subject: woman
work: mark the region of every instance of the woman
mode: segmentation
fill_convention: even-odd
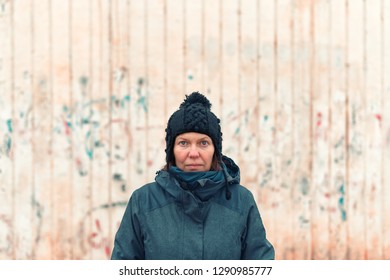
[[[275,255],[273,246],[266,238],[265,230],[253,196],[250,191],[240,185],[240,173],[239,168],[232,159],[222,155],[222,137],[220,121],[210,110],[212,105],[207,98],[198,92],[194,92],[186,98],[177,111],[170,117],[166,130],[166,166],[158,172],[154,182],[148,184],[134,191],[129,201],[115,239],[111,259],[274,259]]]

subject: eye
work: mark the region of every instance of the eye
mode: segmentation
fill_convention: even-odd
[[[187,141],[182,140],[177,143],[179,146],[186,146],[187,145]]]
[[[205,140],[203,140],[200,142],[201,146],[208,146],[209,144],[209,142]]]

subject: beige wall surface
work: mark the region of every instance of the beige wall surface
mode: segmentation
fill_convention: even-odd
[[[109,259],[114,237],[131,192],[152,180],[164,163],[166,121],[187,94],[197,90],[203,93],[214,103],[212,109],[221,119],[223,134],[223,151],[240,165],[242,182],[255,196],[270,240],[275,246],[277,259],[390,259],[390,0],[236,0],[230,1],[180,0],[0,0],[0,259]]]

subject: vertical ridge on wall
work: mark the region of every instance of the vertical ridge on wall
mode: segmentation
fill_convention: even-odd
[[[202,56],[202,50],[203,46],[202,41],[202,16],[203,12],[202,7],[202,1],[198,1],[184,0],[183,14],[184,18],[184,39],[183,43],[184,51],[184,89],[183,96],[192,92],[198,91],[205,94],[202,81],[203,71],[202,65],[203,63]]]
[[[165,114],[166,102],[166,89],[164,83],[166,73],[164,71],[164,56],[166,45],[164,45],[164,37],[166,36],[164,26],[164,9],[165,1],[161,0],[157,1],[148,1],[147,47],[148,46],[146,55],[149,57],[149,61],[146,75],[148,78],[148,91],[150,95],[148,103],[149,104],[148,125],[147,129],[149,134],[148,138],[147,149],[149,151],[147,161],[147,182],[153,181],[157,171],[163,168],[165,156],[165,141],[164,137],[165,133],[166,118]],[[161,47],[153,49],[154,44]]]
[[[75,162],[74,164],[75,156],[75,135],[73,119],[74,117],[73,113],[74,111],[74,72],[73,57],[74,53],[73,42],[74,36],[73,27],[73,23],[74,19],[73,12],[74,0],[69,0],[68,21],[68,29],[69,35],[68,42],[68,50],[69,80],[68,79],[69,86],[68,90],[69,98],[68,116],[67,124],[70,129],[69,140],[70,140],[69,159],[69,163],[70,169],[69,174],[70,178],[70,182],[68,186],[69,195],[68,197],[70,204],[70,212],[66,222],[69,224],[70,232],[69,242],[70,258],[73,259],[75,258],[75,241],[74,212],[74,204],[75,198],[74,194]]]
[[[347,191],[346,166],[346,135],[345,126],[346,104],[345,63],[345,53],[343,49],[345,42],[345,3],[341,1],[331,1],[331,10],[330,43],[331,50],[330,55],[330,94],[331,92],[330,107],[332,112],[330,126],[330,166],[331,170],[330,183],[331,188],[330,199],[330,238],[331,242],[330,255],[332,259],[342,259],[346,258],[347,250],[346,237],[347,239],[347,230],[346,223],[347,219],[346,206]]]
[[[26,2],[14,2],[14,9],[13,21],[14,31],[14,54],[15,60],[14,65],[15,93],[14,91],[16,117],[14,129],[15,133],[14,144],[15,178],[14,185],[15,183],[14,204],[15,214],[13,218],[13,230],[15,234],[14,245],[14,255],[16,259],[29,259],[33,258],[32,252],[33,246],[33,233],[36,228],[33,222],[33,211],[32,207],[33,187],[33,151],[32,147],[33,135],[32,131],[33,107],[33,95],[32,78],[33,74],[32,57],[33,29],[32,18],[33,6],[31,1]],[[23,235],[17,233],[23,231]],[[18,214],[17,210],[21,211]]]
[[[349,138],[347,143],[349,179],[348,193],[347,214],[349,236],[348,240],[349,244],[365,244],[365,220],[364,185],[365,177],[363,171],[365,162],[364,157],[365,153],[364,148],[364,136],[365,132],[364,121],[364,58],[363,23],[363,1],[353,3],[348,1],[348,19],[347,58],[347,80],[348,107],[349,119],[348,131]],[[365,255],[364,246],[354,246],[348,245],[348,257],[351,259],[363,259]],[[353,234],[360,231],[363,234]]]
[[[257,152],[258,161],[257,165],[258,171],[258,195],[257,200],[259,203],[259,209],[262,216],[268,234],[268,238],[275,248],[277,258],[279,258],[280,249],[279,244],[275,242],[277,238],[273,236],[277,234],[275,228],[276,221],[273,209],[274,203],[277,199],[274,192],[275,186],[275,159],[273,155],[275,151],[274,138],[275,122],[274,118],[275,114],[274,102],[275,98],[274,88],[275,84],[275,68],[274,61],[275,51],[274,47],[275,31],[274,25],[275,23],[273,18],[275,11],[274,1],[267,1],[266,0],[258,2],[258,17],[262,20],[258,24],[258,39],[259,45],[258,54],[259,58],[257,75],[257,79],[259,84],[258,93],[258,105],[259,109],[258,118],[258,133],[259,137],[257,143],[258,147]],[[291,243],[291,247],[295,246]],[[294,248],[289,249],[294,251]]]
[[[275,54],[275,77],[279,77],[275,82],[275,156],[275,183],[275,201],[273,207],[275,217],[279,217],[291,212],[293,204],[291,199],[293,172],[293,144],[292,140],[293,126],[293,117],[292,110],[293,106],[292,83],[292,53],[291,46],[292,36],[291,32],[292,24],[292,4],[287,0],[277,0],[275,10],[275,32],[274,36]],[[281,223],[275,223],[275,233],[273,233],[275,242],[279,244],[288,243],[293,235],[291,221]],[[279,250],[278,254],[280,259],[293,259],[291,248],[287,247]]]
[[[32,128],[33,134],[32,146],[33,150],[33,193],[31,199],[31,204],[33,215],[33,221],[34,225],[33,238],[32,259],[38,257],[47,259],[51,258],[50,234],[52,226],[50,217],[51,217],[51,171],[50,167],[51,155],[51,150],[50,146],[52,141],[51,127],[52,117],[50,113],[52,106],[52,98],[50,95],[51,79],[50,74],[50,58],[49,51],[50,47],[49,34],[50,30],[49,21],[50,14],[48,1],[42,1],[38,3],[33,2],[32,10],[34,15],[32,25],[33,23],[32,68],[33,74],[32,84],[33,88],[32,92],[33,100],[33,124]]]
[[[383,80],[382,96],[383,100],[382,106],[383,118],[382,136],[383,146],[383,164],[382,169],[383,183],[382,206],[382,229],[383,243],[382,247],[383,251],[382,259],[390,259],[390,188],[388,187],[390,184],[390,173],[387,171],[390,170],[390,113],[388,109],[390,106],[390,99],[388,98],[390,95],[390,80],[386,78],[390,76],[390,1],[382,1],[382,24],[383,32],[382,36],[383,40],[382,44],[383,60],[382,76]]]
[[[133,1],[131,4],[131,14],[130,39],[133,44],[129,51],[132,63],[131,76],[131,95],[133,100],[131,110],[131,124],[130,128],[133,132],[131,154],[129,155],[131,160],[131,176],[132,180],[131,185],[134,190],[144,185],[147,179],[146,165],[147,159],[147,136],[148,108],[148,101],[149,97],[148,86],[149,81],[146,75],[147,71],[146,60],[147,53],[146,40],[146,20],[145,16],[147,13],[146,6],[147,2]]]
[[[237,40],[238,34],[238,2],[235,2],[230,5],[222,5],[222,16],[221,20],[222,24],[222,59],[221,76],[222,74],[221,111],[220,118],[223,129],[224,139],[229,139],[229,141],[223,141],[223,153],[229,156],[239,164],[239,145],[238,134],[240,127],[239,97],[238,72],[238,44]]]
[[[50,116],[49,133],[51,136],[50,142],[48,147],[49,151],[49,170],[50,199],[50,203],[49,207],[50,211],[48,220],[50,220],[50,232],[46,234],[49,240],[49,244],[46,246],[50,246],[50,254],[49,259],[54,259],[55,257],[54,246],[52,246],[54,240],[52,234],[55,228],[55,218],[53,214],[55,206],[54,199],[55,201],[54,184],[54,159],[54,144],[53,146],[54,138],[54,109],[55,105],[54,101],[53,82],[54,79],[53,74],[53,59],[54,61],[53,52],[53,12],[52,3],[50,0],[48,3],[48,37],[49,51],[48,49],[49,64],[48,68],[49,68],[48,74],[50,82],[49,85],[48,90],[51,100],[50,109],[49,107]]]
[[[113,66],[113,41],[114,37],[113,30],[114,29],[113,24],[114,17],[112,8],[113,9],[114,4],[113,1],[107,1],[106,6],[108,27],[107,48],[108,63],[107,68],[107,74],[106,72],[108,90],[106,94],[107,98],[108,108],[108,123],[107,127],[108,139],[108,151],[107,155],[108,167],[107,171],[108,171],[107,177],[108,185],[107,184],[108,191],[108,195],[107,199],[109,205],[112,205],[112,199],[113,185],[112,178],[114,167],[113,147],[114,139],[113,133],[115,129],[113,129],[113,108],[114,104],[113,95]],[[113,228],[113,219],[112,214],[113,212],[111,207],[107,208],[108,216],[108,230],[107,232],[109,240],[114,233]],[[108,258],[110,253],[109,250],[105,250],[105,257]],[[99,228],[98,224],[96,219],[96,227]],[[108,248],[109,244],[103,246]]]
[[[366,24],[365,28],[366,34],[366,56],[367,62],[365,70],[366,86],[366,94],[367,98],[365,103],[367,116],[365,116],[367,124],[366,131],[366,169],[366,187],[367,239],[367,259],[381,259],[384,253],[380,250],[382,242],[381,229],[381,198],[382,194],[381,173],[382,156],[381,147],[382,122],[381,99],[381,59],[381,40],[380,33],[381,27],[380,8],[380,0],[375,0],[365,5],[366,19]]]
[[[313,100],[312,129],[313,151],[312,166],[313,170],[312,175],[313,196],[312,201],[312,259],[329,259],[329,248],[330,244],[329,231],[329,200],[330,196],[329,183],[329,137],[328,133],[329,129],[329,117],[330,113],[329,100],[329,70],[328,72],[329,51],[327,47],[328,43],[329,35],[328,31],[330,6],[328,1],[319,1],[314,7],[313,22],[314,20],[313,41],[314,55],[313,62],[313,75],[312,102]],[[327,16],[322,17],[316,16],[323,13]]]
[[[86,132],[86,145],[85,152],[91,162],[91,207],[85,214],[84,222],[85,228],[84,233],[86,241],[85,245],[91,253],[91,258],[96,259],[107,259],[110,252],[111,241],[114,233],[111,228],[111,209],[114,205],[111,199],[111,191],[110,187],[111,173],[110,165],[111,157],[111,133],[110,129],[111,123],[111,94],[110,81],[113,76],[111,71],[110,52],[110,16],[111,10],[108,1],[90,1],[91,22],[92,28],[90,45],[91,51],[91,81],[90,94],[91,98],[87,106],[90,118],[90,130]]]
[[[166,28],[167,54],[166,52],[167,70],[166,77],[167,81],[166,84],[167,88],[166,101],[166,110],[167,114],[165,117],[166,123],[172,113],[178,109],[179,105],[183,100],[185,92],[185,74],[184,67],[185,53],[183,44],[185,36],[185,26],[184,22],[186,21],[182,12],[184,3],[184,1],[166,0],[166,20],[167,18]]]
[[[220,103],[221,93],[221,80],[222,76],[221,57],[222,52],[221,49],[221,16],[220,12],[222,8],[220,1],[211,1],[207,2],[207,7],[205,4],[205,0],[203,0],[202,11],[202,59],[203,63],[201,63],[202,67],[202,93],[207,96],[212,104],[211,110],[215,113],[217,117],[220,117],[222,108]]]
[[[242,70],[238,72],[239,124],[239,131],[237,132],[239,141],[238,151],[240,166],[242,173],[242,180],[246,182],[245,187],[251,191],[256,199],[258,197],[257,176],[258,176],[257,161],[257,147],[255,139],[258,137],[257,132],[257,120],[255,117],[255,111],[258,110],[258,101],[256,83],[257,78],[256,65],[257,54],[256,45],[256,37],[252,36],[257,30],[256,18],[257,14],[256,6],[256,2],[248,0],[243,0],[239,2],[238,34],[239,32],[238,49],[238,57],[239,61],[238,68]]]
[[[111,62],[110,76],[109,77],[111,86],[110,101],[110,105],[111,117],[109,125],[111,128],[111,135],[110,155],[111,171],[109,179],[111,183],[111,195],[110,202],[111,204],[109,216],[111,218],[109,235],[105,236],[105,242],[104,247],[100,248],[105,252],[105,258],[110,258],[115,234],[123,215],[125,203],[130,195],[129,164],[130,147],[131,143],[129,129],[129,110],[132,102],[130,93],[129,82],[129,69],[128,64],[129,50],[125,48],[129,43],[128,27],[131,20],[127,13],[120,12],[128,10],[128,1],[116,1],[111,1],[111,8],[110,12],[111,24],[110,48]]]
[[[73,146],[73,154],[72,161],[73,167],[72,174],[73,186],[72,190],[73,202],[72,216],[73,228],[73,258],[78,259],[87,259],[91,257],[89,248],[86,247],[87,242],[86,233],[91,231],[91,224],[85,220],[85,216],[89,209],[89,202],[91,198],[91,171],[90,158],[91,154],[87,150],[89,140],[88,135],[91,131],[90,114],[91,116],[90,97],[91,97],[89,85],[91,81],[90,65],[91,61],[90,56],[90,41],[91,39],[90,26],[91,9],[89,1],[76,1],[72,3],[71,41],[72,56],[72,81],[71,85],[72,89],[71,117],[72,131],[72,141],[79,144]],[[84,11],[88,11],[85,16]]]
[[[294,55],[296,59],[294,63],[293,75],[294,83],[294,114],[296,117],[294,121],[293,135],[294,139],[294,177],[293,181],[294,195],[294,213],[293,217],[294,221],[294,238],[295,242],[294,259],[309,259],[311,256],[311,222],[310,204],[313,191],[311,187],[311,144],[310,133],[311,135],[310,118],[312,102],[310,99],[311,60],[311,36],[310,38],[311,3],[306,2],[296,3],[294,7],[295,14],[294,15]]]
[[[70,6],[67,2],[58,0],[51,2],[52,12],[51,10],[52,21],[51,36],[53,44],[52,47],[52,78],[53,118],[52,144],[53,178],[52,192],[53,192],[53,207],[52,212],[53,226],[51,234],[52,244],[52,259],[71,259],[71,241],[72,229],[68,222],[70,218],[72,205],[69,203],[71,192],[70,188],[71,184],[71,151],[72,147],[71,134],[71,105],[69,92],[70,82],[70,67],[68,57],[69,45],[67,43],[69,39],[69,17],[62,18],[63,15],[68,15]],[[60,41],[64,42],[61,44],[54,43]]]
[[[16,187],[14,183],[15,177],[14,172],[15,168],[14,164],[15,128],[15,104],[14,65],[15,61],[14,52],[14,16],[13,2],[3,3],[0,13],[0,42],[0,140],[0,237],[0,259],[4,258],[15,259],[15,237],[13,224],[15,215],[14,198]]]
[[[349,110],[350,106],[349,105],[350,102],[349,97],[349,90],[350,92],[349,85],[348,67],[349,31],[349,1],[345,0],[345,19],[344,24],[345,28],[344,45],[345,43],[344,52],[344,66],[345,76],[344,74],[345,92],[346,97],[345,100],[345,132],[346,136],[345,137],[346,141],[344,142],[346,155],[345,166],[346,179],[345,181],[346,191],[345,189],[346,196],[344,200],[344,209],[345,217],[348,218],[348,208],[350,196],[350,189],[351,191],[350,182],[350,176],[349,167],[350,163],[349,156],[349,151],[348,149],[350,141],[349,127],[350,123],[349,118],[350,115]],[[350,255],[349,244],[350,234],[349,230],[348,223],[346,223],[346,245],[347,249],[346,254],[346,258],[350,258],[349,253]]]

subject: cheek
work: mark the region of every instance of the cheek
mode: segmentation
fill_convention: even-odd
[[[207,159],[207,164],[208,162],[211,166],[213,159],[214,153],[214,149],[208,152],[206,157]]]
[[[182,151],[178,149],[174,149],[174,156],[176,163],[179,162],[180,162],[184,161],[185,157],[185,153]]]

